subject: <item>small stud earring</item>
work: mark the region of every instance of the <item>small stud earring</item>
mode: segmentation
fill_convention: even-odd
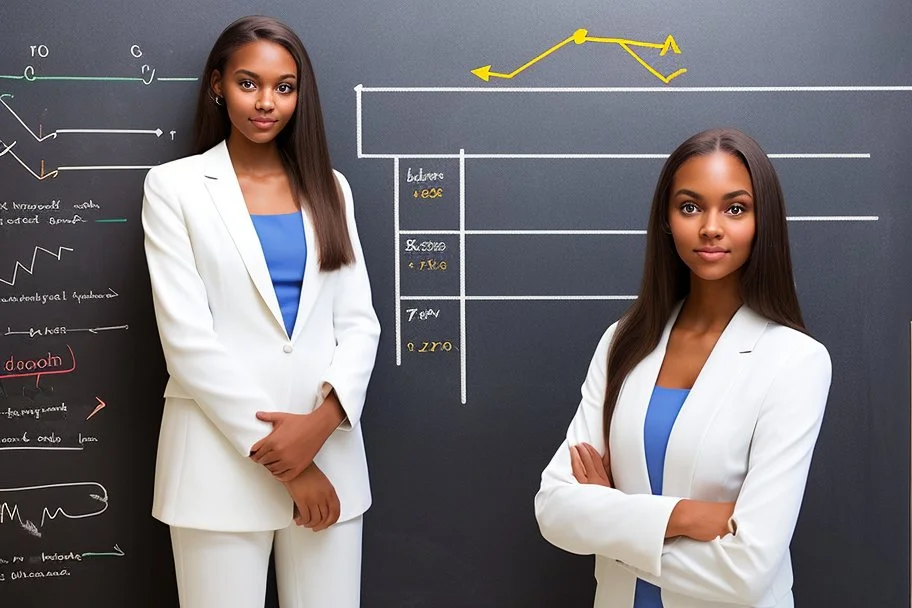
[[[222,106],[224,105],[223,97],[218,95],[217,94],[214,98],[215,105]]]

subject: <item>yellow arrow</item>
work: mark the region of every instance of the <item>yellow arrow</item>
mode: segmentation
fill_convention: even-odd
[[[512,79],[517,75],[569,43],[573,42],[578,45],[588,42],[611,44],[617,44],[632,56],[646,69],[653,75],[666,84],[678,76],[686,72],[685,68],[679,69],[667,77],[660,73],[634,51],[631,47],[639,47],[660,49],[660,56],[665,56],[669,50],[676,54],[681,54],[680,49],[672,35],[668,36],[663,43],[657,43],[617,38],[590,37],[586,29],[579,29],[572,35],[509,73],[504,73],[491,71],[492,65],[487,65],[471,70],[471,73],[486,82],[491,78]]]

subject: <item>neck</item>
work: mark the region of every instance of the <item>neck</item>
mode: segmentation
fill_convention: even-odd
[[[743,303],[740,287],[740,277],[738,273],[733,273],[727,277],[714,281],[706,281],[695,276],[691,276],[690,292],[679,315],[678,321],[698,331],[722,331]]]
[[[227,147],[235,172],[239,174],[267,174],[285,170],[278,147],[274,141],[264,144],[255,144],[241,134],[232,134],[227,141]]]

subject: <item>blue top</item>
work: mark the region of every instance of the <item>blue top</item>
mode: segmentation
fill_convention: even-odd
[[[292,334],[298,310],[307,258],[306,238],[301,211],[274,215],[251,215],[254,227],[259,238],[278,301],[288,337]]]
[[[677,389],[655,386],[647,410],[644,427],[644,440],[647,468],[652,494],[662,495],[664,466],[667,445],[674,423],[689,393],[689,389]],[[660,588],[637,578],[634,608],[663,608]]]

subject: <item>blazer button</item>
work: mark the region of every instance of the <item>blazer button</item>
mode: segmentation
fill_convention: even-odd
[[[285,344],[283,347],[283,351],[286,353],[292,353],[293,351],[293,346],[290,344]]]

